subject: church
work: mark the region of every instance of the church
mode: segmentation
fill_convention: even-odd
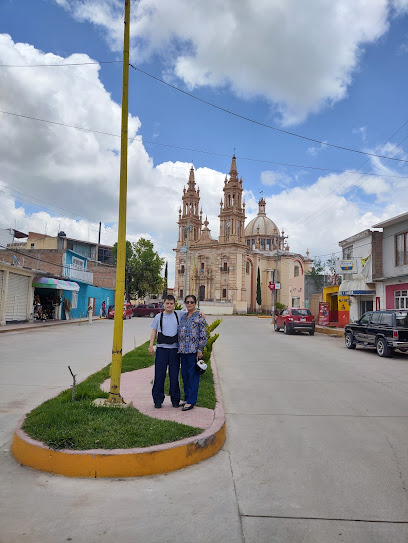
[[[182,299],[188,294],[195,294],[200,301],[230,309],[230,313],[269,312],[275,308],[277,302],[288,307],[304,307],[304,275],[312,266],[312,259],[290,251],[287,238],[266,215],[266,202],[262,197],[259,201],[258,215],[245,226],[245,203],[243,199],[243,179],[238,177],[235,154],[232,159],[229,175],[225,177],[219,215],[220,227],[218,240],[212,237],[207,219],[203,220],[203,213],[200,207],[200,190],[196,185],[194,167],[190,169],[188,184],[183,190],[182,205],[179,210],[178,235],[176,254],[175,284],[174,291],[176,299]],[[261,305],[257,304],[258,269],[260,281]]]

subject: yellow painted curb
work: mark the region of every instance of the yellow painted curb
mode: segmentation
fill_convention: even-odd
[[[344,331],[339,329],[334,329],[317,326],[315,328],[315,332],[320,333],[322,333],[327,335],[331,335],[339,337],[344,337]]]
[[[29,437],[21,428],[25,418],[21,419],[15,432],[12,447],[12,454],[19,463],[37,470],[73,477],[86,477],[90,478],[105,477],[131,477],[164,473],[184,468],[206,459],[216,454],[224,444],[226,435],[225,418],[215,361],[212,355],[212,366],[217,403],[214,412],[214,419],[212,425],[201,434],[175,442],[143,448],[106,450],[100,449],[82,451],[64,450],[54,450]]]
[[[73,451],[67,450],[57,451],[50,449],[41,443],[31,439],[19,427],[15,433],[12,448],[12,453],[18,462],[34,469],[71,477],[131,477],[164,473],[186,467],[206,459],[216,454],[224,444],[225,438],[225,421],[219,430],[213,434],[206,437],[202,434],[195,437],[194,441],[187,439],[171,444],[168,448],[150,447],[142,449],[121,449],[109,450]]]

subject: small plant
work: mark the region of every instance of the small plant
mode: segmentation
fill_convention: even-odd
[[[183,310],[183,306],[177,301],[175,303],[175,310]]]
[[[216,319],[212,324],[208,325],[207,326],[207,342],[206,346],[203,351],[203,357],[204,361],[208,364],[210,360],[212,350],[214,342],[218,339],[219,335],[220,334],[214,334],[212,337],[210,333],[216,329],[222,321],[222,319]]]

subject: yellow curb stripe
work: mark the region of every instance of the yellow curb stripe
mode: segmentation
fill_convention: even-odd
[[[195,440],[189,443],[165,449],[148,452],[142,449],[131,449],[127,452],[114,450],[104,452],[100,451],[93,453],[86,451],[54,451],[37,442],[28,438],[22,430],[18,429],[15,433],[12,448],[12,453],[18,462],[34,469],[71,477],[86,477],[90,478],[103,477],[130,477],[165,473],[186,467],[202,461],[216,454],[221,448],[225,441],[225,421],[219,430],[210,436],[199,440],[200,436],[196,436]]]

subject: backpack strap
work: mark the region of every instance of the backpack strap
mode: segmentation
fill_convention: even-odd
[[[162,333],[163,331],[163,312],[164,314],[163,310],[161,313],[160,320],[160,329]],[[178,316],[175,310],[174,313],[174,314],[176,318],[177,324],[178,325],[179,325],[179,321]]]

